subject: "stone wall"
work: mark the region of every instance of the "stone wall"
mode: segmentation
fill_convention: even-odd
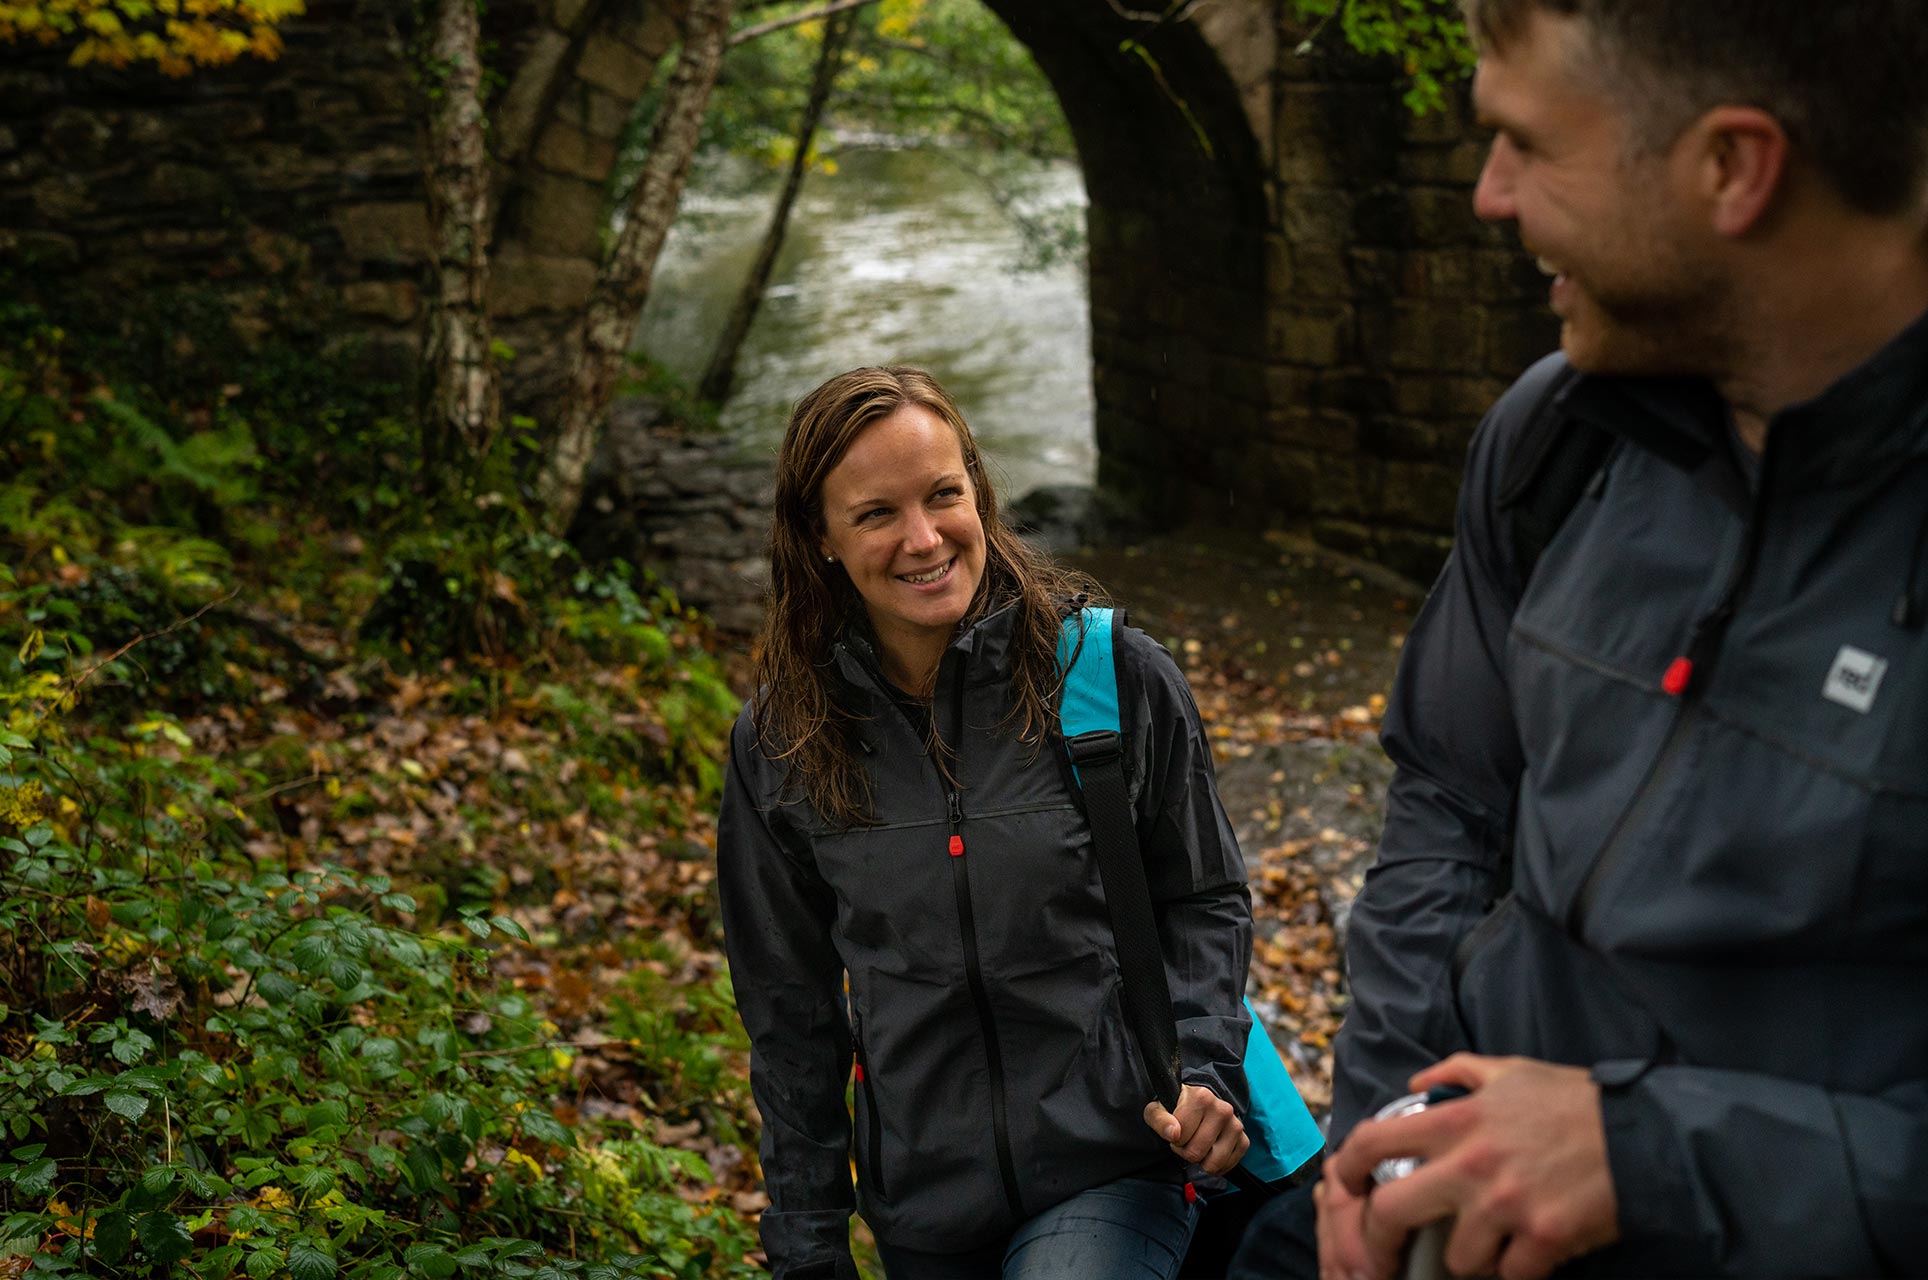
[[[1270,92],[1272,154],[1266,272],[1269,404],[1248,456],[1250,482],[1300,504],[1311,530],[1322,542],[1363,553],[1415,574],[1430,573],[1444,553],[1467,442],[1480,416],[1517,373],[1558,344],[1558,325],[1545,306],[1546,284],[1509,229],[1483,225],[1472,213],[1471,195],[1485,156],[1485,141],[1469,124],[1463,86],[1444,111],[1416,117],[1403,105],[1384,65],[1365,63],[1327,38],[1306,56],[1294,52],[1306,33],[1282,25]]]
[[[390,0],[310,0],[306,16],[282,28],[287,51],[273,64],[249,60],[175,81],[144,70],[68,69],[60,52],[7,48],[0,90],[0,253],[31,253],[47,268],[72,273],[78,285],[125,298],[159,282],[202,281],[228,297],[243,328],[269,323],[271,291],[292,295],[298,317],[324,333],[356,335],[398,370],[417,346],[428,231],[422,187],[418,85],[408,50],[414,6]],[[502,85],[491,116],[500,200],[492,292],[500,337],[518,352],[506,382],[511,401],[527,404],[555,386],[571,355],[573,326],[589,293],[609,208],[608,181],[631,109],[676,38],[682,5],[672,0],[500,0],[488,7],[485,32]]]
[[[1540,280],[1507,231],[1480,226],[1469,209],[1483,149],[1460,108],[1415,120],[1399,101],[1393,70],[1355,58],[1331,31],[1306,55],[1276,0],[1217,0],[1186,23],[1149,27],[1106,0],[985,0],[1029,47],[1058,92],[1076,140],[1088,190],[1094,382],[1101,484],[1160,519],[1306,528],[1325,541],[1423,575],[1441,558],[1468,433],[1505,382],[1557,339]],[[356,334],[404,362],[418,335],[427,226],[421,194],[415,82],[405,44],[412,7],[397,0],[311,0],[308,17],[286,28],[286,55],[171,82],[150,74],[68,70],[58,55],[9,49],[0,77],[0,253],[28,249],[121,297],[156,279],[201,279],[226,292],[244,324],[264,325],[276,291],[324,334]],[[609,176],[633,108],[676,38],[682,0],[495,0],[486,17],[502,82],[492,134],[501,193],[493,295],[502,338],[518,352],[506,383],[512,405],[539,408],[567,368],[609,217]]]

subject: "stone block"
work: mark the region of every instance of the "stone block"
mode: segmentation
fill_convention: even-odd
[[[1353,298],[1354,289],[1346,252],[1338,245],[1294,245],[1291,255],[1294,282],[1293,297],[1302,299],[1326,301],[1343,301]]]
[[[554,117],[595,137],[613,140],[619,139],[627,126],[631,104],[618,99],[614,95],[577,80],[557,98]]]
[[[106,155],[115,131],[115,122],[108,114],[70,105],[58,108],[47,117],[42,127],[41,136],[43,144],[56,163],[69,168],[86,168],[98,164]]]
[[[1489,146],[1482,140],[1470,138],[1448,145],[1436,145],[1407,148],[1400,153],[1396,169],[1402,180],[1413,183],[1438,184],[1470,187],[1477,182],[1483,169]]]
[[[1457,494],[1462,472],[1460,467],[1444,463],[1397,460],[1387,460],[1380,466],[1381,482],[1379,514],[1388,522],[1435,530],[1447,530],[1453,527]]]
[[[518,316],[533,312],[564,312],[578,310],[588,301],[597,277],[596,264],[587,258],[545,256],[509,251],[499,255],[492,268],[491,307],[496,316]]]
[[[499,156],[519,155],[535,136],[540,123],[539,115],[561,70],[570,45],[569,37],[559,31],[544,29],[534,35],[497,109],[494,124],[494,149]]]
[[[625,100],[632,100],[641,94],[653,75],[654,63],[626,42],[606,34],[598,34],[587,40],[577,61],[575,71],[578,77]]]
[[[1488,229],[1475,215],[1469,193],[1458,188],[1419,187],[1407,190],[1404,196],[1412,238],[1418,245],[1429,247],[1455,247],[1481,244],[1487,239]]]
[[[572,33],[577,29],[590,5],[590,0],[547,0],[547,15],[551,24],[563,32]]]
[[[1270,325],[1269,354],[1276,359],[1303,366],[1326,367],[1342,363],[1351,357],[1354,347],[1353,314],[1348,308],[1335,307],[1319,310],[1297,309],[1274,311]]]
[[[154,166],[147,176],[145,191],[148,202],[159,205],[184,204],[200,206],[209,210],[223,202],[228,193],[227,186],[217,174],[210,170],[196,166],[166,162]]]
[[[1477,375],[1442,375],[1410,374],[1395,379],[1392,384],[1392,407],[1397,413],[1416,417],[1476,420],[1486,412],[1509,385],[1502,379]]]
[[[1409,111],[1403,112],[1401,133],[1407,140],[1418,143],[1447,144],[1454,143],[1476,135],[1471,120],[1469,87],[1461,82],[1444,86],[1445,101],[1441,107],[1417,115]]]
[[[350,258],[367,262],[405,262],[426,259],[430,246],[430,233],[425,206],[416,200],[341,206],[334,210],[334,223]]]
[[[1332,187],[1301,186],[1288,189],[1283,200],[1282,229],[1286,239],[1295,245],[1340,246],[1351,240],[1353,201],[1350,192]]]
[[[632,3],[618,8],[603,28],[605,33],[624,42],[653,61],[659,58],[678,42],[680,35],[677,22],[660,3]]]
[[[77,264],[80,258],[78,243],[70,236],[52,232],[32,230],[0,230],[0,257],[11,261],[68,268]]]
[[[1484,335],[1485,371],[1509,380],[1517,376],[1538,359],[1559,346],[1560,322],[1550,311],[1539,307],[1506,307],[1493,309],[1485,316]]]
[[[533,173],[526,184],[525,199],[519,211],[518,222],[525,230],[526,243],[537,252],[562,256],[588,258],[598,256],[608,215],[608,198],[603,185],[561,175]]]
[[[1390,417],[1374,417],[1366,420],[1361,427],[1360,438],[1362,451],[1382,460],[1438,462],[1441,458],[1444,437],[1436,426],[1404,418]]]
[[[1345,455],[1358,449],[1358,423],[1348,415],[1301,407],[1289,407],[1270,410],[1264,418],[1265,439],[1270,447],[1280,450],[1300,450],[1315,454]]]
[[[1376,361],[1392,369],[1427,372],[1469,372],[1483,370],[1483,314],[1478,308],[1440,303],[1395,302],[1388,308],[1362,317],[1367,349],[1373,351]]]
[[[532,158],[543,168],[600,183],[607,178],[614,165],[617,153],[615,144],[558,121],[550,124],[543,132],[532,153]]]
[[[1353,244],[1369,247],[1404,247],[1412,241],[1411,210],[1406,193],[1397,186],[1387,183],[1359,193],[1355,198],[1349,239]]]
[[[348,284],[341,290],[344,308],[352,314],[378,318],[399,324],[415,319],[420,302],[418,287],[410,281],[393,280],[389,281],[365,281]]]
[[[33,183],[30,195],[35,208],[45,221],[56,224],[67,223],[93,212],[96,206],[90,195],[86,184],[78,175],[58,172]]]

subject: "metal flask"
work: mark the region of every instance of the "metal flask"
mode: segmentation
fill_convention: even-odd
[[[1397,1280],[1456,1280],[1444,1263],[1444,1253],[1455,1219],[1445,1218],[1427,1224],[1415,1231],[1408,1243]],[[1373,1118],[1383,1120],[1418,1113],[1437,1103],[1464,1095],[1464,1091],[1456,1088],[1437,1088],[1429,1092],[1410,1094],[1395,1100],[1379,1110]],[[1417,1157],[1397,1157],[1380,1161],[1372,1170],[1375,1185],[1384,1185],[1412,1174],[1423,1162]]]

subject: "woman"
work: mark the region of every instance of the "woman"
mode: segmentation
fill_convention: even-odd
[[[1168,655],[1140,631],[1120,628],[1118,677],[1130,784],[1178,1022],[1184,1088],[1174,1114],[1157,1104],[1124,1020],[1112,932],[1087,828],[1055,729],[1060,623],[1086,583],[1033,552],[1002,523],[978,450],[956,406],[926,373],[885,366],[835,376],[797,405],[780,451],[772,535],[772,598],[758,663],[759,692],[736,723],[719,827],[719,882],[737,1002],[753,1045],[752,1088],[764,1121],[762,1161],[771,1204],[762,1218],[764,1247],[778,1277],[855,1277],[847,1246],[854,1148],[858,1207],[874,1231],[890,1279],[1172,1276],[1196,1221],[1185,1163],[1222,1173],[1244,1153],[1242,1055],[1250,1022],[1240,1004],[1251,940],[1243,864],[1215,792],[1210,757],[1186,683]],[[844,1097],[855,1074],[855,1136]]]

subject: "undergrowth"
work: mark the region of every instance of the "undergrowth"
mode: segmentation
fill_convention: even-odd
[[[513,432],[457,504],[427,501],[413,478],[414,434],[394,392],[309,353],[224,345],[206,308],[172,307],[173,335],[80,333],[52,311],[16,300],[0,306],[0,1054],[0,1272],[276,1277],[718,1277],[754,1274],[754,1117],[709,894],[708,822],[734,699],[691,616],[639,569],[586,564],[521,509]]]

